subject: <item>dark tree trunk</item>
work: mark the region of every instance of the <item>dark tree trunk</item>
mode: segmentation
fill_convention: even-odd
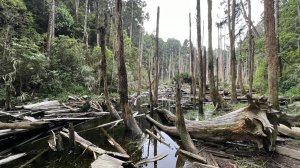
[[[197,0],[197,39],[198,49],[199,67],[199,112],[200,114],[204,114],[203,107],[203,103],[204,95],[203,90],[204,92],[203,86],[204,88],[204,82],[203,64],[201,42],[201,21],[200,0]]]
[[[157,18],[156,29],[156,33],[155,50],[155,80],[154,97],[154,105],[156,108],[158,101],[157,103],[158,97],[158,93],[159,77],[159,20],[160,12],[160,8],[158,5],[157,10]]]
[[[218,91],[215,86],[214,71],[213,59],[212,42],[212,18],[211,14],[212,8],[212,0],[207,0],[208,6],[208,73],[210,92],[211,98],[213,102],[214,105],[219,107],[223,107],[224,103],[224,102],[223,98],[219,95]]]
[[[207,76],[206,78],[207,72],[207,56],[206,47],[203,47],[203,93],[204,97],[203,97],[205,100],[206,88],[206,84]]]
[[[122,0],[115,0],[115,17],[116,37],[115,50],[115,54],[118,59],[118,69],[119,83],[119,87],[120,103],[124,120],[125,125],[127,129],[131,130],[133,133],[138,135],[142,134],[142,132],[133,116],[129,107],[128,100],[128,90],[127,73],[125,64],[124,53],[123,33],[122,28],[122,14],[121,16],[122,8]]]
[[[9,82],[5,84],[6,95],[5,96],[5,111],[7,111],[11,110],[11,84],[13,83]]]
[[[265,38],[266,42],[265,49],[265,53],[268,66],[268,95],[269,101],[274,107],[278,109],[279,108],[278,95],[278,72],[279,62],[277,54],[277,43],[275,29],[274,5],[274,0],[264,0],[264,18]]]
[[[118,113],[113,106],[110,100],[109,91],[108,93],[107,76],[107,71],[106,54],[106,31],[108,23],[107,16],[107,12],[105,12],[104,17],[104,24],[101,28],[100,26],[100,38],[101,56],[102,54],[101,61],[101,66],[100,64],[104,88],[103,87],[105,97],[105,101],[110,113],[111,113],[111,116],[119,120],[121,118]]]
[[[237,102],[236,83],[237,74],[236,71],[236,66],[237,64],[235,52],[235,19],[236,11],[235,13],[236,4],[236,0],[232,0],[232,5],[231,4],[232,13],[230,10],[230,2],[231,0],[228,0],[228,21],[230,44],[231,66],[230,64],[231,69],[230,74],[231,72],[231,100],[234,104],[235,103]]]

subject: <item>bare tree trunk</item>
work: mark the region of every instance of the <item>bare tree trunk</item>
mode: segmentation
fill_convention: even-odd
[[[169,78],[169,82],[171,82],[171,61],[172,63],[171,59],[171,55],[170,53],[169,60],[169,64],[168,68],[169,74],[168,72]]]
[[[158,101],[157,103],[158,97],[158,93],[159,77],[159,18],[160,12],[160,8],[158,5],[157,10],[157,17],[156,30],[156,34],[155,51],[155,80],[154,97],[154,105],[156,108]]]
[[[214,105],[219,107],[223,108],[224,102],[224,101],[220,95],[219,94],[215,86],[214,72],[213,61],[212,41],[212,18],[211,14],[212,8],[212,0],[207,0],[208,8],[208,74],[210,90],[211,99],[212,99]]]
[[[236,11],[235,13],[236,4],[236,0],[232,0],[232,5],[231,4],[232,12],[230,10],[230,2],[231,0],[228,0],[228,23],[230,42],[230,46],[231,64],[231,100],[234,104],[235,103],[237,102],[236,83],[236,76],[237,78],[236,71],[236,64],[237,64],[235,52],[235,19]]]
[[[55,0],[52,0],[51,3],[51,9],[49,15],[48,25],[47,38],[47,51],[49,55],[50,53],[51,47],[54,36],[54,26],[55,22],[54,24],[55,20]]]
[[[101,53],[102,57],[101,58],[101,63],[100,68],[101,66],[101,71],[104,87],[103,91],[104,89],[105,101],[107,106],[111,114],[111,116],[119,120],[121,118],[118,113],[113,106],[110,100],[109,91],[108,93],[107,76],[107,71],[106,54],[106,31],[108,23],[107,16],[108,13],[106,12],[104,12],[104,25],[100,27],[100,41]]]
[[[207,71],[207,61],[206,52],[207,54],[206,49],[206,47],[204,47],[203,50],[203,93],[204,97],[203,97],[205,100],[206,89],[206,85]]]
[[[5,89],[6,93],[5,98],[5,111],[7,111],[11,110],[11,85],[12,83],[11,82],[7,82],[6,84],[5,82]]]
[[[122,18],[121,14],[122,10],[122,0],[115,0],[115,18],[116,34],[115,53],[118,59],[118,69],[119,83],[119,87],[120,103],[124,120],[125,125],[127,129],[131,130],[134,133],[139,135],[143,133],[142,132],[133,116],[129,107],[128,100],[128,90],[127,73],[125,64],[124,53],[123,33],[122,28]]]
[[[183,147],[188,151],[197,154],[198,152],[198,151],[193,142],[186,128],[185,121],[183,114],[181,110],[181,82],[179,78],[176,82],[177,82],[176,87],[176,122],[176,127],[178,131],[180,138],[182,142]]]
[[[250,30],[253,31],[256,36],[256,37],[260,37],[260,35],[257,30],[252,21],[251,16],[249,19],[249,16],[247,17],[246,11],[242,0],[240,2],[242,8],[242,12],[243,16],[247,23],[251,25],[252,29]],[[249,4],[250,3],[251,3],[251,0],[248,0],[248,6]],[[249,6],[248,8],[248,13],[249,11]],[[251,4],[249,5],[251,6]],[[251,11],[251,7],[250,8]]]
[[[242,43],[240,40],[240,54],[238,66],[239,66],[238,71],[238,80],[239,86],[241,90],[242,94],[246,94],[245,89],[243,84],[242,69],[242,45],[241,47]]]
[[[86,43],[86,54],[88,54],[88,46],[89,48],[88,43],[88,38],[87,25],[88,11],[88,5],[89,1],[87,0],[85,0],[85,11],[84,26],[84,32],[83,30],[85,45]]]
[[[249,67],[249,94],[252,95],[253,82],[254,70],[254,50],[253,46],[254,48],[253,42],[254,38],[253,40],[252,30],[251,19],[251,0],[248,0],[248,20],[249,20],[251,21],[249,21],[248,22],[248,33],[249,43],[248,47],[249,61],[248,63]]]
[[[264,0],[264,17],[265,37],[266,41],[265,52],[266,58],[268,65],[268,99],[271,104],[276,108],[278,109],[279,108],[278,95],[278,69],[279,63],[277,53],[276,35],[275,31],[275,27],[274,6],[274,0]]]
[[[189,12],[189,34],[190,32],[189,36],[190,50],[191,67],[190,66],[191,70],[192,82],[191,89],[191,93],[193,96],[193,105],[195,105],[196,101],[195,102],[196,98],[195,100],[196,91],[195,72],[194,61],[195,63],[194,54],[193,46],[191,38],[191,15]]]
[[[280,22],[279,18],[280,20],[279,10],[280,6],[279,8],[279,0],[275,0],[275,30],[277,37],[276,35],[277,42],[276,40],[277,44],[277,51],[278,55],[280,52],[280,48],[279,35],[280,37],[279,30],[280,23],[279,20]],[[283,63],[281,57],[278,57],[279,65],[279,72],[278,74],[280,78],[282,75],[283,67]]]
[[[141,70],[142,66],[143,50],[143,41],[144,31],[142,27],[141,33],[140,48],[139,46],[140,50],[140,55],[138,61],[138,88],[137,95],[140,95],[141,87]]]
[[[203,90],[204,92],[203,86],[204,88],[204,82],[203,64],[201,42],[201,9],[200,5],[201,6],[200,0],[197,0],[197,34],[197,41],[198,49],[199,67],[199,112],[200,114],[204,114],[203,107],[203,103],[204,95]]]

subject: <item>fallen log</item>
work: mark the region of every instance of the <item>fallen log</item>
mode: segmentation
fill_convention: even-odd
[[[220,168],[215,166],[199,163],[197,162],[193,162],[192,164],[192,168]]]
[[[13,161],[22,157],[26,156],[26,153],[22,153],[18,154],[12,155],[0,160],[0,165],[3,165]]]
[[[255,101],[253,103],[251,99],[249,107],[245,107],[224,115],[211,119],[203,121],[197,121],[185,120],[186,126],[188,131],[192,137],[198,139],[202,139],[210,141],[221,142],[240,140],[249,141],[253,141],[257,143],[259,148],[265,147],[270,150],[275,150],[274,146],[275,146],[273,137],[271,136],[274,130],[274,126],[273,125],[268,118],[267,114],[270,115],[269,111],[265,110],[265,103],[261,104],[261,102]],[[162,130],[169,134],[173,136],[179,136],[175,126],[166,126],[156,121],[149,116],[145,116],[148,120]],[[165,120],[169,120],[169,123],[175,123],[176,116],[172,113],[165,110],[159,112],[161,117],[164,117]]]
[[[195,160],[202,163],[206,164],[207,162],[207,160],[203,157],[201,157],[201,156],[187,151],[180,149],[177,150],[182,154]]]
[[[113,156],[120,158],[127,159],[129,159],[129,155],[125,154],[123,154],[116,152],[107,151],[98,147],[89,141],[86,140],[80,136],[75,132],[74,133],[75,142],[76,142],[86,149],[92,153],[97,153],[95,154],[101,155],[105,154]],[[69,139],[69,130],[67,129],[63,129],[60,133],[61,135]]]
[[[34,122],[26,121],[22,121],[22,122],[6,123],[0,122],[0,129],[31,129],[40,128],[46,126],[44,125],[49,123],[48,122],[40,121]]]
[[[294,138],[296,139],[300,139],[300,128],[298,127],[292,127],[290,128],[284,125],[280,124],[278,127],[278,132],[282,135]]]
[[[102,128],[99,130],[101,130],[103,134],[107,137],[108,142],[118,150],[118,152],[122,153],[127,155],[127,153],[123,147],[118,143],[114,140],[114,138],[110,136],[107,132],[107,131]]]
[[[299,150],[292,149],[290,148],[277,145],[276,148],[276,152],[279,154],[292,158],[299,160],[300,160],[300,154]]]
[[[149,130],[148,129],[144,130],[152,137],[163,144],[169,147],[170,147],[170,144],[168,144],[158,137],[153,133]]]
[[[48,101],[36,103],[34,104],[24,105],[23,108],[29,110],[41,110],[56,109],[60,108],[60,103],[56,100],[52,101]]]

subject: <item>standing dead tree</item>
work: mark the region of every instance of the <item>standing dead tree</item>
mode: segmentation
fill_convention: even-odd
[[[133,133],[138,135],[142,134],[142,132],[133,116],[129,107],[128,98],[128,90],[127,73],[125,64],[124,53],[123,33],[122,28],[122,14],[121,16],[122,8],[122,0],[116,0],[115,3],[115,19],[116,35],[115,50],[115,54],[118,59],[118,67],[119,87],[120,103],[124,120],[125,125],[127,129],[131,130]]]
[[[196,97],[196,88],[195,73],[195,66],[194,68],[195,63],[194,52],[193,46],[191,38],[191,15],[189,12],[189,37],[190,53],[190,57],[191,61],[190,63],[192,64],[190,64],[192,79],[191,92],[193,96],[193,104],[195,105],[196,100],[195,95]]]
[[[199,67],[199,112],[200,114],[204,114],[203,107],[204,91],[203,86],[204,88],[204,77],[203,68],[204,70],[203,64],[201,42],[201,15],[200,0],[197,0],[197,34],[197,41],[198,49]]]
[[[158,5],[157,10],[157,16],[156,31],[155,48],[155,80],[154,97],[154,104],[155,108],[157,106],[158,94],[159,78],[160,77],[159,72],[159,20],[160,12],[160,8]]]
[[[49,15],[48,25],[47,36],[47,51],[49,55],[50,52],[52,43],[54,36],[55,31],[54,33],[55,28],[54,23],[55,25],[55,0],[52,0],[51,3],[51,7]]]

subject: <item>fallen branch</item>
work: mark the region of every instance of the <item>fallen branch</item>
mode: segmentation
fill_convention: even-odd
[[[121,145],[115,141],[113,137],[112,137],[107,133],[108,132],[103,129],[103,128],[99,129],[101,130],[103,134],[107,137],[108,142],[118,150],[119,152],[127,155],[127,153]]]
[[[296,139],[300,139],[300,128],[298,127],[292,127],[290,128],[284,125],[280,124],[278,127],[278,132],[282,135],[294,138]]]
[[[46,125],[44,124],[48,124],[48,122],[38,121],[36,122],[24,121],[22,122],[6,123],[0,122],[0,129],[31,129],[40,128],[44,126]]]
[[[201,157],[201,156],[187,151],[180,149],[177,150],[182,154],[191,158],[199,162],[206,164],[207,162],[207,160],[203,157]]]
[[[158,137],[153,133],[149,130],[148,129],[144,130],[152,137],[160,142],[165,145],[169,147],[170,147],[170,144],[168,144]]]
[[[157,155],[152,158],[145,159],[140,161],[135,164],[137,167],[140,165],[148,163],[153,162],[160,160],[161,160],[167,156],[169,154],[165,154],[163,153],[158,155]]]
[[[26,153],[22,153],[18,154],[12,155],[0,160],[0,165],[3,165],[13,161],[22,157],[26,156]]]

